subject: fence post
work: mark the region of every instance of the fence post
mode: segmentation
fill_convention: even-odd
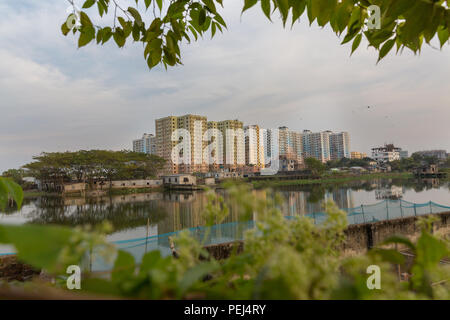
[[[432,210],[432,203],[430,199],[429,203],[430,209],[430,210],[431,215],[433,213]]]
[[[363,221],[365,224],[366,220],[365,219],[364,208],[363,204],[361,204],[361,208],[363,216]]]
[[[388,199],[384,200],[386,201],[386,206],[387,216],[387,220],[389,220],[389,212],[388,203]]]
[[[402,202],[401,198],[399,202],[400,202],[400,209],[401,217],[403,217]]]
[[[414,215],[417,216],[416,208],[416,204],[414,202]]]

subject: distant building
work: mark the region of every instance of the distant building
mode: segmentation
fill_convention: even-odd
[[[327,131],[330,132],[329,138],[330,152],[330,156],[331,160],[339,160],[343,158],[349,158],[351,157],[350,150],[350,137],[348,132],[332,133],[334,132]]]
[[[408,152],[407,150],[400,150],[399,153],[400,159],[404,159],[409,157]]]
[[[362,152],[352,151],[351,154],[351,159],[363,159],[367,157],[367,153]]]
[[[444,160],[447,158],[447,154],[446,150],[425,150],[427,151],[422,151],[414,152],[417,154],[428,157],[436,157],[437,159]]]
[[[402,149],[394,146],[393,144],[386,144],[385,146],[381,147],[372,148],[372,159],[373,159],[379,163],[384,163],[393,161],[398,160],[400,160],[400,151],[402,151]]]
[[[278,143],[279,147],[279,160],[287,160],[296,166],[301,166],[303,163],[303,155],[304,149],[303,140],[303,136],[301,133],[289,130],[288,127],[282,126],[284,127],[279,127],[278,135],[279,135]]]
[[[324,163],[331,160],[330,149],[330,132],[318,132],[314,133],[308,130],[304,130],[302,136],[303,145],[304,151],[304,159],[312,157],[319,160]]]
[[[187,173],[200,172],[204,172],[208,171],[208,167],[206,163],[206,159],[203,159],[203,149],[206,145],[207,141],[203,141],[203,136],[207,129],[207,118],[203,116],[187,114],[183,116],[170,116],[155,120],[156,135],[157,151],[157,155],[167,160],[164,170],[165,173],[177,173],[182,172]],[[177,163],[172,162],[172,151],[179,147],[180,151],[179,155],[181,159]]]
[[[153,134],[150,134],[144,133],[142,138],[140,139],[133,140],[133,151],[143,153],[156,155],[157,150],[156,145],[156,139]]]
[[[265,160],[264,153],[264,139],[263,130],[257,125],[250,125],[245,127],[244,126],[245,140],[245,164],[247,165],[254,166],[258,168],[264,168]]]

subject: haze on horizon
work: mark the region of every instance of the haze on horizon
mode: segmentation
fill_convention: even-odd
[[[103,47],[92,44],[77,50],[75,37],[61,35],[60,26],[66,15],[67,1],[53,0],[30,3],[24,0],[5,0],[0,3],[0,98],[0,173],[9,168],[18,168],[43,151],[60,151],[97,148],[118,150],[131,148],[131,141],[145,133],[154,133],[154,119],[170,115],[198,114],[207,116],[209,120],[239,119],[246,124],[257,124],[265,128],[287,126],[293,130],[332,131],[349,131],[352,151],[369,152],[370,148],[390,142],[411,152],[428,149],[450,149],[450,83],[448,79],[450,68],[450,51],[446,45],[442,51],[425,45],[419,57],[407,51],[397,57],[392,53],[376,66],[377,53],[364,44],[349,58],[351,45],[340,46],[340,41],[328,27],[323,30],[315,24],[310,27],[306,21],[284,30],[279,20],[270,24],[259,8],[251,9],[241,17],[242,1],[225,0],[223,14],[229,29],[212,40],[208,37],[182,47],[183,66],[165,70],[159,67],[149,71],[139,46],[128,40],[125,49],[119,49],[112,41]],[[81,7],[82,0],[75,2]]]

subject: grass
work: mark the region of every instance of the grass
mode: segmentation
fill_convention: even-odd
[[[254,181],[250,182],[255,189],[259,189],[269,187],[296,186],[299,185],[328,184],[344,183],[345,182],[361,180],[368,180],[380,178],[395,178],[408,179],[413,177],[413,174],[408,172],[404,172],[400,173],[381,173],[365,174],[357,175],[335,176],[323,176],[318,179],[309,179],[287,180],[272,180]]]

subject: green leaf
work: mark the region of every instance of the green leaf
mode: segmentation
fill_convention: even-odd
[[[147,10],[150,5],[152,0],[145,0],[145,5]]]
[[[442,49],[443,45],[448,41],[449,37],[449,29],[443,26],[439,26],[441,27],[438,30],[438,36],[440,44],[440,48]]]
[[[379,53],[379,57],[377,63],[387,55],[394,45],[395,43],[395,39],[391,39],[387,41],[386,41],[381,48]]]
[[[87,27],[82,27],[82,29],[80,31],[80,35],[78,43],[78,47],[80,48],[86,45],[92,41],[95,37],[95,30],[94,28],[90,26],[85,26]]]
[[[156,0],[158,7],[160,10],[161,11],[162,11],[163,1],[164,0]]]
[[[271,0],[261,0],[261,7],[263,12],[270,21],[271,19],[270,15],[271,9]]]
[[[9,196],[13,198],[13,199],[16,203],[18,208],[20,208],[22,204],[24,195],[23,196],[23,191],[21,187],[11,179],[7,178],[0,177],[0,208],[4,208],[7,204],[8,198]]]
[[[61,26],[61,30],[64,36],[68,36],[67,35],[70,31],[69,27],[67,26],[67,22],[64,22]]]
[[[257,2],[257,0],[244,0],[244,6],[242,10],[241,14],[245,11],[254,6]]]
[[[352,44],[352,47],[351,56],[353,53],[359,46],[362,38],[362,34],[360,32],[355,38]]]
[[[216,12],[216,8],[214,4],[213,0],[202,0],[202,1],[206,6],[211,13],[215,14]]]
[[[137,26],[141,26],[142,24],[142,20],[141,16],[137,10],[135,8],[129,7],[128,10],[135,20],[135,22],[139,25]]]
[[[277,4],[279,12],[280,12],[282,17],[283,25],[286,23],[289,12],[289,0],[277,0]]]
[[[380,243],[380,245],[393,244],[402,244],[406,246],[414,252],[415,252],[415,245],[406,237],[399,235],[396,235],[389,237]]]
[[[324,26],[329,22],[334,11],[336,6],[337,2],[336,0],[313,0],[312,3],[312,7],[313,15],[317,17],[317,21],[319,25],[320,26]]]
[[[393,264],[398,264],[403,265],[405,262],[405,257],[401,253],[396,250],[392,249],[383,249],[375,248],[368,252],[371,254],[375,254],[380,256],[383,260],[384,261],[389,262]]]
[[[97,1],[93,0],[86,0],[83,5],[82,8],[88,8],[92,7],[95,3]]]
[[[124,33],[124,31],[120,28],[116,28],[116,30],[113,34],[113,37],[115,41],[119,48],[121,48],[125,45],[126,39]]]
[[[11,244],[16,248],[19,259],[37,268],[43,268],[52,273],[64,270],[64,267],[58,263],[63,247],[69,244],[73,232],[70,228],[51,226],[25,225],[18,226],[14,225],[0,225],[0,243]],[[81,261],[74,261],[68,264],[79,264]]]
[[[303,13],[306,7],[306,1],[304,0],[300,0],[298,1],[293,1],[292,6],[292,25],[298,20]]]
[[[88,26],[93,27],[93,25],[87,14],[82,11],[80,13],[80,21],[82,26]]]
[[[206,10],[205,10],[202,8],[199,12],[198,22],[201,27],[205,22],[206,20]]]
[[[143,256],[140,267],[140,273],[146,273],[151,270],[157,267],[159,263],[162,258],[160,251],[156,250],[147,253]]]
[[[115,261],[111,276],[112,282],[121,282],[126,279],[132,277],[135,271],[135,260],[133,256],[129,253],[119,249],[117,257]]]
[[[202,263],[195,266],[187,270],[183,276],[179,285],[181,292],[183,293],[187,290],[194,284],[208,274],[217,270],[221,266],[217,263],[213,262],[205,262],[207,263]]]
[[[112,33],[112,29],[110,27],[106,27],[102,29],[102,45],[108,41],[111,37],[113,35]]]

